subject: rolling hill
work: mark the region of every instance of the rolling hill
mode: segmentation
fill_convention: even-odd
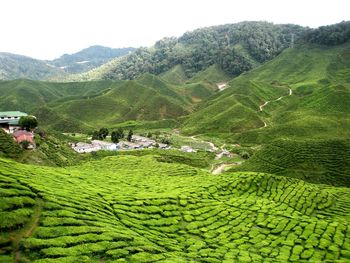
[[[235,167],[230,170],[235,171],[249,171],[270,173],[283,176],[301,179],[308,182],[320,184],[326,184],[340,186],[350,187],[350,139],[340,139],[336,138],[324,140],[309,140],[306,138],[303,140],[287,140],[279,139],[262,147],[262,149],[255,154],[247,161],[240,166]]]
[[[162,76],[156,76],[149,74],[145,74],[132,81],[112,81],[108,80],[102,81],[60,83],[25,80],[4,81],[0,82],[0,110],[14,109],[32,113],[36,116],[43,127],[65,132],[90,131],[97,127],[105,126],[110,127],[129,120],[150,122],[159,120],[161,126],[163,120],[173,121],[180,117],[194,111],[196,104],[206,100],[216,92],[216,81],[223,81],[229,78],[215,65],[180,84],[171,81],[176,78],[179,66],[171,70]],[[151,126],[157,125],[150,123]]]
[[[350,66],[349,62],[350,44],[346,43],[341,45],[327,46],[305,43],[286,50],[276,58],[253,70],[236,78],[229,82],[228,88],[209,101],[187,119],[183,126],[183,131],[188,134],[210,134],[214,136],[221,133],[223,137],[228,138],[232,141],[251,143],[265,143],[280,138],[300,139],[307,138],[319,139],[324,138],[344,138],[349,136],[350,124],[349,114],[350,110],[348,102],[350,98],[349,74]]]

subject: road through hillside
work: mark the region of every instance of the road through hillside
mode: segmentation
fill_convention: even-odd
[[[289,89],[289,91],[288,95],[284,96],[282,96],[274,100],[264,102],[263,104],[259,106],[259,111],[262,112],[264,107],[270,103],[272,102],[279,101],[286,97],[291,96],[293,94],[292,89]],[[260,127],[260,128],[264,128],[268,126],[267,124],[263,119],[264,126]]]

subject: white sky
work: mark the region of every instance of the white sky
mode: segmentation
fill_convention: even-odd
[[[60,56],[65,53],[73,53],[92,45],[102,45],[115,48],[131,46],[136,47],[153,45],[155,41],[167,36],[179,36],[188,31],[201,27],[252,20],[262,20],[277,23],[292,23],[312,27],[331,24],[350,19],[350,0],[223,0],[0,0],[0,52],[8,52],[25,55],[40,59],[52,59]]]

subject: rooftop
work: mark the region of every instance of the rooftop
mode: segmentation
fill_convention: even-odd
[[[0,117],[16,117],[27,116],[28,114],[23,112],[17,111],[7,111],[3,112],[0,112]]]

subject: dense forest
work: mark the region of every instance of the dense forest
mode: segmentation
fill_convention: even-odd
[[[154,47],[146,48],[140,48],[128,55],[115,60],[101,68],[88,73],[83,79],[93,78],[97,79],[101,78],[108,79],[133,79],[144,73],[160,74],[170,69],[176,65],[182,65],[187,76],[190,77],[196,73],[207,68],[212,65],[217,64],[229,75],[235,76],[249,70],[255,66],[273,58],[281,52],[285,48],[290,46],[293,40],[300,38],[306,29],[300,26],[288,24],[286,25],[277,25],[266,22],[241,22],[241,23],[216,26],[198,29],[187,33],[178,38],[172,37],[163,39],[155,43]]]
[[[336,45],[344,43],[350,40],[350,21],[344,21],[342,22],[337,24],[325,26],[320,27],[316,29],[311,29],[307,32],[303,38],[305,40],[308,42],[313,43],[325,45]]]

